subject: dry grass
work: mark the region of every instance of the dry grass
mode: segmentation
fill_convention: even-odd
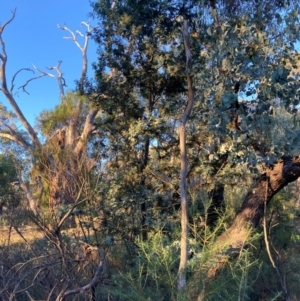
[[[18,229],[7,227],[2,227],[0,230],[0,246],[5,246],[18,243],[31,242],[37,239],[43,238],[45,236],[44,235],[37,227],[33,226],[23,226],[25,227],[17,228]]]

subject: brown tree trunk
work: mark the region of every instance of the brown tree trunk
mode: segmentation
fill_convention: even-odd
[[[255,187],[251,188],[246,195],[241,207],[231,226],[217,238],[215,245],[215,251],[212,256],[218,258],[208,271],[206,280],[204,282],[202,291],[198,295],[196,299],[198,301],[202,301],[204,297],[204,288],[208,285],[210,280],[216,277],[222,268],[227,262],[229,258],[234,258],[245,245],[251,228],[256,228],[264,214],[265,204],[267,205],[271,200],[273,196],[290,183],[296,180],[300,177],[300,157],[284,156],[276,162],[273,166],[266,168],[265,172],[257,179]],[[194,277],[195,278],[200,276],[198,272]],[[222,254],[226,254],[223,256],[219,256]]]
[[[228,230],[221,235],[217,240],[215,245],[217,252],[222,251],[227,251],[226,254],[229,255],[237,252],[242,249],[246,242],[249,232],[249,227],[256,228],[264,214],[264,206],[270,202],[273,196],[290,183],[296,180],[300,177],[300,157],[284,156],[272,166],[267,168],[263,174],[258,179],[255,186],[249,190],[233,223]],[[215,276],[226,262],[226,260],[218,263],[212,268],[209,271],[208,275],[210,279]]]

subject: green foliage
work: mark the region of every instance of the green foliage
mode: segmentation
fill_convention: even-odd
[[[75,93],[68,92],[66,96],[64,96],[60,104],[59,104],[52,110],[46,110],[42,112],[39,117],[38,121],[41,127],[42,132],[45,136],[49,136],[51,134],[56,130],[61,128],[70,123],[74,115],[78,114],[78,108],[79,102],[83,102],[86,108],[80,111],[82,115],[86,115],[87,111],[87,104],[85,101],[85,96],[80,95]]]
[[[99,263],[78,257],[83,247],[98,248],[105,251],[108,269],[99,278],[96,291],[98,300],[195,300],[203,288],[204,300],[280,300],[283,296],[275,270],[270,264],[262,237],[249,239],[242,249],[231,260],[226,252],[215,248],[215,242],[220,234],[225,233],[234,219],[247,192],[262,173],[284,155],[298,155],[300,139],[299,114],[296,109],[299,102],[299,57],[296,53],[295,44],[299,36],[298,2],[292,1],[208,1],[126,0],[116,1],[100,0],[93,3],[94,15],[100,22],[93,36],[99,45],[99,60],[95,64],[96,86],[90,88],[97,97],[93,97],[93,103],[87,103],[87,97],[70,92],[54,110],[43,112],[38,120],[45,139],[43,147],[33,151],[27,182],[31,184],[40,176],[44,192],[37,187],[32,188],[34,198],[40,198],[45,214],[33,219],[44,232],[47,242],[36,242],[22,258],[13,253],[5,275],[13,275],[14,267],[21,262],[21,268],[10,278],[24,289],[19,296],[25,300],[25,288],[30,284],[30,292],[35,299],[55,298],[61,291],[88,284]],[[183,18],[190,21],[190,45],[193,58],[192,70],[195,96],[195,104],[187,127],[188,189],[190,204],[188,212],[190,230],[188,238],[190,255],[187,268],[188,290],[178,294],[175,285],[180,251],[179,246],[180,204],[179,174],[178,121],[186,106],[185,56],[181,28]],[[292,269],[300,264],[295,255],[300,240],[293,214],[294,188],[289,187],[273,200],[267,216],[271,251],[292,296],[299,296],[297,271]],[[92,136],[80,160],[60,144],[57,135],[76,119],[74,139],[78,138],[91,105],[96,105],[99,109]],[[0,195],[6,195],[17,173],[8,157],[0,157]],[[64,199],[51,214],[46,210],[54,178],[56,187]],[[15,117],[1,106],[1,129],[9,133],[10,120]],[[212,266],[223,259],[224,267],[214,279],[209,279],[208,274]],[[70,221],[77,224],[73,234],[66,232],[69,227],[67,220],[62,219],[71,208]],[[3,277],[2,284],[10,292],[11,285]],[[74,199],[82,203],[73,209]],[[28,266],[30,270],[27,278],[23,276]],[[43,295],[40,284],[50,296]],[[56,279],[68,279],[64,284]],[[55,163],[55,168],[49,163],[52,159]],[[62,220],[63,226],[55,228]],[[93,168],[87,167],[92,160]]]
[[[262,4],[251,1],[221,1],[216,11],[211,12],[211,1],[118,1],[112,10],[109,1],[100,1],[94,3],[94,12],[102,24],[94,37],[99,44],[99,62],[95,65],[100,99],[97,103],[103,113],[97,124],[99,130],[105,137],[102,148],[105,184],[101,185],[100,194],[106,219],[105,232],[128,239],[141,233],[142,227],[146,227],[150,234],[157,227],[163,230],[170,240],[169,246],[173,245],[179,221],[179,189],[178,168],[180,161],[176,128],[186,102],[185,69],[185,57],[181,33],[182,17],[190,20],[190,41],[193,58],[193,73],[195,96],[195,104],[187,130],[189,170],[188,174],[190,206],[189,219],[192,225],[190,239],[197,237],[202,244],[210,245],[215,237],[229,225],[235,216],[247,191],[253,183],[253,179],[284,154],[297,154],[299,135],[298,116],[293,109],[299,101],[299,81],[293,72],[298,60],[294,53],[294,44],[298,35],[292,29],[298,21],[297,4],[285,5],[268,1]],[[250,249],[240,254],[239,260],[232,262],[224,272],[224,279],[230,279],[228,287],[209,292],[211,299],[246,300],[255,295],[251,288],[259,273],[260,262],[255,261]],[[208,227],[208,210],[212,203],[209,194],[220,186],[225,187],[226,213],[216,210],[221,219],[215,227]],[[150,270],[141,274],[141,267],[125,277],[134,288],[131,299],[141,295],[146,301],[148,292],[145,277],[150,277],[153,266],[147,264]],[[145,279],[136,286],[131,279]],[[152,244],[152,237],[144,242]]]
[[[251,300],[255,300],[255,291],[254,284],[256,283],[257,279],[261,272],[261,268],[258,262],[252,254],[252,251],[244,250],[238,254],[238,258],[234,262],[230,262],[226,268],[222,270],[222,271],[218,278],[214,281],[206,292],[205,296],[205,300],[233,300],[244,300],[242,301]]]
[[[295,254],[298,247],[297,235],[298,231],[298,224],[297,217],[295,214],[295,202],[298,195],[295,185],[291,185],[290,187],[283,190],[274,197],[274,202],[269,206],[267,214],[268,236],[272,256],[282,276],[287,287],[292,300],[297,300],[299,293],[298,279],[299,281],[298,271],[300,267],[300,262]],[[266,252],[264,240],[262,237],[255,245],[254,256],[256,256],[261,263],[261,271],[254,285],[255,290],[266,298],[270,298],[277,293],[281,293],[281,298],[275,300],[283,300],[284,294],[280,285],[280,281],[276,272],[270,262],[269,257]]]
[[[5,155],[1,154],[0,157],[0,184],[1,182],[0,191],[0,210],[1,212],[4,205],[10,209],[17,207],[21,200],[22,194],[19,187],[17,170],[16,169],[16,165],[17,163],[14,157],[9,155]]]
[[[148,242],[137,241],[138,255],[134,264],[117,276],[115,280],[116,288],[111,291],[111,293],[114,298],[118,297],[122,300],[152,300],[156,299],[161,300],[176,300],[176,292],[174,284],[174,281],[176,277],[178,261],[178,245],[171,243],[167,236],[160,231],[150,233]]]

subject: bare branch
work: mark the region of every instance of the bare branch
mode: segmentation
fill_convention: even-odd
[[[10,133],[0,132],[0,137],[7,139],[8,139],[15,142],[26,149],[30,149],[32,146],[25,141],[22,137],[15,133]]]
[[[5,86],[6,86],[5,67],[7,59],[6,49],[5,48],[5,44],[2,37],[2,34],[5,28],[8,24],[12,22],[15,17],[16,12],[16,8],[12,11],[12,15],[10,19],[3,24],[0,28],[0,41],[2,53],[0,55],[0,60],[2,61],[1,66],[0,74],[0,78],[3,82],[2,78],[4,78],[5,80],[5,82],[1,84]]]
[[[84,199],[80,201],[79,200],[80,197],[83,189],[84,187],[85,181],[84,181],[80,188],[79,193],[78,191],[77,197],[75,201],[75,203],[61,219],[57,227],[57,230],[59,230],[65,221],[72,213],[77,206],[86,201],[86,199]]]
[[[34,214],[36,217],[38,214],[38,208],[37,203],[34,198],[32,193],[25,183],[23,182],[22,177],[23,176],[19,176],[20,187],[22,188],[26,195],[28,202],[29,202],[29,206],[31,210]]]
[[[11,92],[8,88],[7,86],[6,69],[7,57],[4,40],[3,41],[2,34],[6,26],[14,19],[16,11],[16,9],[12,11],[12,17],[0,27],[0,42],[2,54],[1,52],[0,57],[0,74],[1,90],[12,107],[19,120],[22,124],[29,134],[32,141],[35,146],[40,147],[41,145],[36,132],[25,117],[23,113],[20,109]]]
[[[87,285],[74,289],[69,290],[64,292],[64,293],[57,297],[56,301],[60,301],[64,300],[65,297],[76,294],[81,294],[90,289],[94,286],[96,285],[104,271],[104,267],[105,255],[100,249],[98,249],[99,257],[99,261],[96,272],[91,280]]]
[[[60,69],[60,64],[61,66],[62,61],[58,61],[58,64],[55,66],[51,67],[47,67],[48,70],[55,70],[57,74],[58,75],[55,75],[49,72],[45,72],[41,70],[34,65],[33,66],[37,72],[38,71],[43,76],[49,76],[56,79],[57,80],[60,92],[60,96],[62,100],[64,95],[65,95],[64,88],[65,87],[66,87],[65,79],[63,78],[63,74]]]
[[[12,15],[10,19],[3,24],[0,28],[0,35],[2,34],[5,28],[8,24],[12,22],[15,17],[16,12],[16,8],[11,11],[12,13]]]
[[[12,93],[12,92],[14,88],[14,82],[18,74],[23,71],[30,71],[34,73],[35,72],[31,69],[29,68],[22,68],[16,72],[13,76],[12,78],[11,85],[10,93]]]
[[[65,30],[71,35],[68,37],[64,37],[64,39],[67,39],[72,40],[79,49],[81,51],[83,63],[82,70],[79,82],[79,90],[83,90],[83,86],[87,73],[87,68],[88,62],[87,55],[87,51],[89,40],[90,37],[92,33],[97,27],[91,27],[89,23],[87,22],[81,22],[81,26],[82,25],[86,26],[87,30],[85,34],[84,34],[78,30],[75,33],[66,26],[62,26],[58,24],[57,23],[57,27],[61,30]],[[77,39],[77,35],[84,37],[84,41],[83,45],[80,45],[79,41]]]
[[[25,84],[20,86],[19,88],[18,86],[18,90],[22,89],[23,91],[24,92],[29,95],[29,93],[26,89],[26,86],[32,81],[40,78],[44,76],[45,75],[41,75],[36,77],[31,78],[25,82]]]

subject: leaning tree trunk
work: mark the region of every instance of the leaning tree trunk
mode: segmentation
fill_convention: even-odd
[[[272,166],[267,169],[258,179],[255,187],[249,190],[242,204],[241,208],[234,221],[234,222],[227,232],[221,235],[218,241],[227,241],[234,247],[241,246],[246,240],[241,236],[237,239],[233,233],[236,232],[240,229],[246,228],[250,225],[255,228],[257,227],[264,213],[264,205],[269,203],[273,196],[290,183],[296,180],[300,177],[300,157],[284,156]]]
[[[205,279],[204,287],[208,284],[210,280],[216,277],[222,268],[227,262],[230,257],[234,257],[244,246],[250,233],[249,229],[257,227],[264,214],[265,205],[269,203],[274,195],[278,193],[283,188],[300,177],[300,157],[284,156],[273,165],[266,169],[257,180],[255,187],[250,189],[245,197],[241,207],[232,224],[227,231],[222,233],[216,240],[214,256],[218,258],[208,271],[206,281]],[[203,301],[203,289],[196,299],[198,301]],[[227,254],[222,259],[220,254]],[[198,274],[193,277],[198,277]]]
[[[273,165],[266,169],[264,173],[259,177],[254,188],[251,188],[248,192],[237,215],[228,230],[220,235],[215,244],[215,249],[217,253],[224,252],[228,255],[235,254],[241,250],[245,244],[249,234],[249,228],[256,228],[264,214],[264,208],[271,200],[273,196],[290,183],[296,180],[300,177],[300,157],[284,156]],[[219,260],[208,272],[208,278],[214,278],[227,261],[228,260]]]

